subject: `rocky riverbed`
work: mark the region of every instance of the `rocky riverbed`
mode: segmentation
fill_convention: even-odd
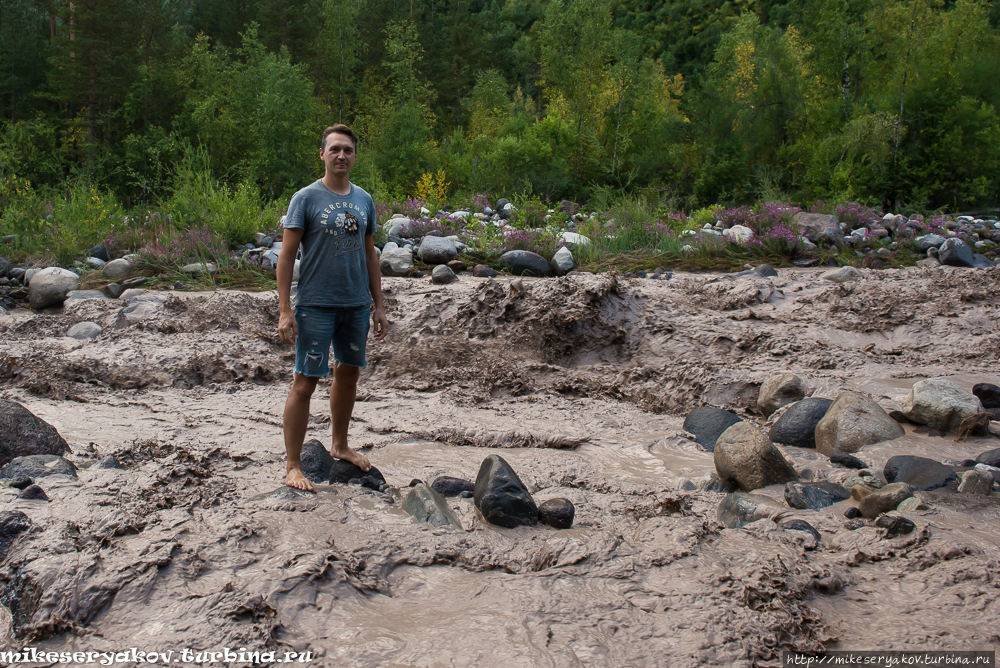
[[[313,665],[624,666],[777,665],[781,649],[991,650],[1000,647],[1000,494],[993,488],[957,491],[976,457],[1000,446],[987,425],[967,436],[899,418],[900,435],[853,451],[863,472],[821,453],[826,432],[816,432],[817,448],[773,445],[796,479],[751,490],[760,499],[738,529],[719,521],[728,481],[715,478],[719,457],[683,425],[693,408],[722,407],[766,435],[788,410],[771,380],[767,402],[758,403],[764,383],[786,371],[799,380],[791,399],[834,400],[851,391],[888,413],[905,410],[914,383],[945,376],[967,393],[975,384],[999,382],[1000,331],[995,293],[1000,270],[940,266],[859,272],[832,281],[811,268],[726,275],[675,273],[668,281],[575,273],[561,278],[463,278],[446,286],[404,277],[383,280],[392,328],[388,342],[371,345],[350,435],[385,476],[387,485],[326,484],[311,496],[285,490],[281,414],[295,354],[277,339],[277,297],[270,293],[130,293],[123,299],[77,299],[43,313],[17,309],[0,318],[2,395],[54,427],[66,442],[70,474],[57,461],[31,479],[46,497],[4,486],[0,546],[0,649],[28,644],[52,651],[235,649],[313,652]],[[412,481],[450,476],[474,483],[484,458],[500,454],[539,505],[558,497],[573,503],[572,528],[490,525],[468,495],[447,496],[445,509],[462,528],[417,522],[404,508]],[[838,497],[818,510],[789,507],[813,482],[883,488],[903,455],[930,458],[956,475],[885,515],[861,516],[862,499]],[[308,438],[329,439],[328,401],[317,392]]]

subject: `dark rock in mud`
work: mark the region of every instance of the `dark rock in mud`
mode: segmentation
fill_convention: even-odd
[[[830,462],[851,469],[859,470],[867,467],[866,463],[858,458],[846,453],[836,453],[830,456]]]
[[[821,536],[817,530],[810,524],[804,520],[796,519],[789,519],[779,523],[780,527],[785,530],[803,531],[811,534],[817,541],[821,541]]]
[[[753,269],[754,273],[761,277],[778,277],[778,272],[770,265],[766,263],[759,265]]]
[[[47,501],[49,500],[46,494],[42,488],[36,484],[32,484],[21,491],[17,496],[18,499],[33,500],[43,500]]]
[[[424,482],[420,479],[415,478],[410,481],[410,482],[408,486],[412,488],[418,484],[422,484]]]
[[[149,282],[149,277],[134,277],[122,281],[120,285],[122,292],[131,289],[137,288]]]
[[[859,509],[864,518],[874,518],[883,513],[896,509],[900,503],[913,495],[913,488],[905,482],[898,482],[887,485],[879,490],[870,492],[860,500]]]
[[[100,244],[90,249],[86,254],[87,256],[96,258],[106,262],[110,262],[110,257],[104,244]]]
[[[23,490],[32,485],[33,481],[29,478],[20,478],[13,480],[9,485],[14,488],[19,490]]]
[[[883,514],[876,519],[874,525],[887,530],[887,538],[892,538],[911,533],[916,527],[915,523],[908,519],[900,516]]]
[[[974,385],[972,390],[973,394],[980,399],[983,407],[987,409],[992,408],[1000,408],[1000,386],[987,383],[981,383]]]
[[[854,531],[863,528],[869,525],[864,519],[858,518],[853,518],[847,520],[844,524],[845,529],[849,531]]]
[[[366,488],[377,490],[381,490],[387,483],[383,475],[376,467],[372,466],[369,471],[365,472],[361,468],[346,460],[334,459],[329,474],[329,483],[351,484],[355,482]]]
[[[473,272],[473,277],[484,278],[491,278],[497,276],[497,272],[491,268],[485,265],[479,264],[474,267]]]
[[[311,439],[303,444],[301,452],[302,471],[304,476],[310,481],[317,484],[324,484],[331,480],[331,470],[335,460],[325,446],[318,439]]]
[[[0,399],[0,467],[17,457],[32,455],[59,455],[69,452],[69,447],[54,427],[34,415],[20,404]]]
[[[851,494],[845,487],[826,481],[810,483],[787,482],[785,486],[784,497],[790,508],[818,510],[850,498]]]
[[[784,445],[805,448],[816,448],[815,432],[816,426],[823,418],[833,402],[827,399],[817,398],[806,398],[795,403],[786,410],[772,427],[769,433],[769,437],[772,442]]]
[[[691,411],[685,420],[683,426],[684,430],[695,435],[697,443],[710,452],[714,451],[717,440],[722,433],[732,425],[743,421],[737,415],[719,408],[708,406],[702,406]]]
[[[31,523],[29,519],[23,512],[17,511],[0,511],[0,558],[1,560],[19,535],[31,528]]]
[[[898,455],[891,457],[886,463],[883,471],[887,482],[901,482],[909,484],[914,489],[920,491],[927,491],[946,486],[950,483],[957,480],[957,475],[953,470],[937,461],[927,458],[910,455]]]
[[[860,510],[856,507],[852,506],[847,509],[844,513],[844,517],[848,519],[853,519],[857,518],[861,516]]]
[[[437,476],[431,483],[431,488],[444,497],[453,497],[460,496],[463,491],[474,492],[475,486],[472,482],[454,477],[446,476]]]
[[[989,466],[1000,468],[1000,448],[984,452],[977,456],[976,462],[985,464]]]
[[[116,457],[113,455],[108,455],[100,460],[95,464],[95,468],[100,469],[120,469],[122,468]]]
[[[740,489],[747,492],[774,484],[797,480],[797,473],[794,467],[768,439],[762,432],[749,423],[739,422],[726,430],[719,438],[714,451],[714,463],[721,479],[735,482]]]
[[[418,520],[436,526],[455,526],[461,529],[463,525],[448,506],[446,501],[438,492],[424,484],[420,483],[412,488],[403,500],[402,506],[403,510]]]
[[[54,455],[31,455],[15,458],[0,469],[0,478],[16,479],[21,478],[30,478],[35,479],[51,475],[58,474],[76,477],[76,467],[70,462],[61,457]]]
[[[506,267],[511,274],[540,277],[549,276],[550,264],[545,258],[533,252],[522,250],[513,250],[505,252],[499,259],[499,262]]]
[[[720,503],[717,510],[717,520],[728,528],[739,528],[747,524],[763,519],[770,519],[776,522],[788,515],[789,510],[769,497],[741,492],[734,492],[727,495]]]
[[[523,525],[534,526],[538,520],[538,508],[525,485],[506,461],[498,455],[490,455],[483,461],[475,483],[474,500],[475,504],[487,521],[495,525],[511,528]]]
[[[545,501],[538,508],[538,512],[539,522],[557,529],[566,529],[571,528],[574,520],[575,512],[575,508],[570,500],[563,498],[558,498]]]

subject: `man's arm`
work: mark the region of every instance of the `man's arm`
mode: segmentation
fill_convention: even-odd
[[[276,275],[279,298],[279,337],[286,343],[294,343],[297,333],[297,328],[290,298],[295,258],[305,230],[299,228],[286,228],[283,233],[282,244],[276,267]]]
[[[379,260],[374,244],[373,235],[369,234],[364,236],[365,249],[370,291],[374,304],[373,318],[375,329],[374,335],[376,340],[384,340],[388,333],[389,323],[385,311],[383,294],[381,288],[381,278]]]

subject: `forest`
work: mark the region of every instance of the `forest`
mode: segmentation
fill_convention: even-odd
[[[1000,6],[975,0],[301,0],[3,0],[0,17],[0,229],[21,235],[62,216],[75,222],[63,236],[101,236],[121,213],[156,210],[191,221],[212,211],[214,230],[251,229],[240,217],[275,220],[294,191],[321,175],[317,144],[323,127],[335,122],[349,123],[361,137],[354,179],[382,202],[516,196],[546,202],[640,198],[667,212],[778,201],[804,206],[853,202],[896,213],[983,210],[1000,200]]]

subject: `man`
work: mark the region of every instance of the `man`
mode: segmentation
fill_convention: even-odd
[[[374,320],[375,338],[382,341],[388,333],[388,321],[385,314],[378,257],[372,240],[376,227],[375,205],[369,194],[348,180],[356,158],[356,138],[351,128],[338,124],[323,130],[320,155],[325,165],[325,177],[297,192],[291,200],[284,224],[283,242],[276,268],[279,297],[279,334],[283,342],[296,344],[295,376],[284,409],[284,436],[287,458],[286,485],[310,492],[314,487],[302,473],[301,451],[307,428],[310,400],[319,378],[328,374],[332,365],[334,375],[330,390],[332,437],[331,454],[368,471],[371,466],[367,458],[348,447],[348,429],[355,401],[360,369],[367,365],[365,347],[369,329],[369,316]],[[302,247],[296,308],[292,312],[290,294],[295,258],[300,242]],[[334,363],[328,363],[332,343]]]

